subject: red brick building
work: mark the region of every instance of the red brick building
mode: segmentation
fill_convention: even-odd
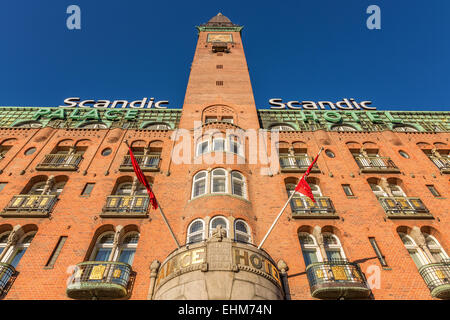
[[[450,297],[449,229],[449,116],[449,112],[383,111],[323,109],[257,110],[253,94],[241,37],[242,28],[220,14],[198,28],[198,40],[183,107],[178,109],[0,107],[0,289],[3,299],[176,299],[180,298],[203,299],[315,299],[363,298],[386,299],[429,299]],[[150,210],[145,189],[136,181],[125,141],[130,143],[180,244],[178,250],[159,211]],[[298,181],[322,146],[324,151],[307,179],[318,203],[296,193],[260,251],[257,247]]]

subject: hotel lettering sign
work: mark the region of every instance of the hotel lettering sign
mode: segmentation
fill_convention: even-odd
[[[290,101],[286,103],[282,103],[282,99],[278,98],[273,98],[269,100],[269,104],[271,105],[271,109],[286,109],[298,110],[302,109],[307,110],[324,110],[328,109],[335,110],[376,110],[376,107],[368,106],[373,103],[370,101],[362,101],[358,103],[355,99],[351,98],[349,99],[345,98],[342,100],[335,103],[328,101],[318,101],[317,103],[312,101]]]
[[[172,257],[162,265],[157,276],[156,283],[156,287],[172,277],[180,275],[187,272],[201,270],[205,272],[218,270],[225,271],[222,266],[218,266],[212,261],[208,261],[209,257],[215,256],[211,254],[207,255],[206,251],[216,250],[210,244],[206,246],[187,250]],[[228,254],[233,265],[228,268],[229,272],[235,272],[239,270],[255,273],[269,279],[282,287],[279,273],[275,265],[268,259],[257,252],[240,247],[229,247]]]

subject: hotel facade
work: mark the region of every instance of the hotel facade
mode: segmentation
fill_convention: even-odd
[[[289,109],[256,109],[241,37],[242,27],[219,14],[198,28],[198,40],[182,109],[145,108],[39,107],[0,107],[0,291],[2,299],[277,299],[450,299],[449,179],[450,175],[449,112],[413,111],[299,109],[298,104]],[[258,246],[314,157],[324,147],[308,178],[316,203],[296,193],[262,247]],[[179,245],[174,240],[159,210],[152,209],[145,188],[136,180],[126,142],[129,143],[158,200]]]

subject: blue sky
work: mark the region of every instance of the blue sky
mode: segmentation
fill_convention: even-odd
[[[158,100],[170,100],[170,107],[182,107],[197,36],[194,26],[206,22],[220,11],[234,22],[245,26],[243,33],[244,44],[257,106],[261,108],[268,107],[268,100],[275,97],[287,100],[328,100],[335,101],[347,98],[370,100],[380,109],[421,110],[450,110],[450,2],[446,0],[412,1],[400,0],[351,0],[235,1],[169,1],[41,0],[37,1],[3,0],[0,4],[0,106],[58,106],[67,97],[78,97],[82,99],[135,100],[145,97],[154,97]],[[70,31],[66,27],[66,9],[71,3],[81,7],[81,30]],[[376,3],[381,9],[381,30],[369,30],[366,26],[366,7]]]

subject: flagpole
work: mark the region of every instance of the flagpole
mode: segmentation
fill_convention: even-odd
[[[171,227],[170,226],[166,217],[162,210],[162,209],[156,197],[154,197],[155,200],[157,204],[162,217],[172,236],[177,246],[177,248],[181,248],[180,247],[179,243]],[[129,149],[131,149],[130,145],[129,145],[127,140],[124,140],[125,143]]]
[[[286,208],[288,204],[291,200],[294,195],[295,195],[296,191],[294,190],[281,210],[274,221],[266,234],[262,240],[258,247],[258,249],[260,249],[264,243],[274,227]],[[323,147],[322,146],[319,152],[316,157],[317,159],[323,149]],[[299,180],[299,181],[305,176],[306,172],[305,172]]]

